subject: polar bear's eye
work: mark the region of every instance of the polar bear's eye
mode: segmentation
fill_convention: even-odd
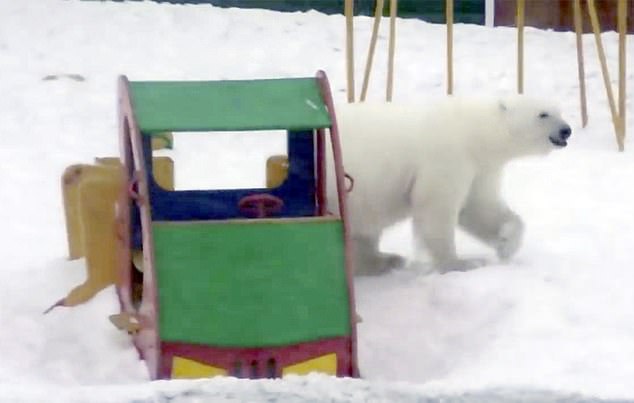
[[[550,115],[546,112],[542,112],[538,115],[540,119],[545,119],[549,117]]]

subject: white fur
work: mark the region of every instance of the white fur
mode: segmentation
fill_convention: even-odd
[[[336,108],[343,149],[344,168],[354,179],[354,188],[347,198],[355,252],[355,268],[357,275],[378,273],[403,263],[401,256],[380,253],[377,247],[382,230],[406,217],[412,217],[417,251],[427,248],[438,271],[464,270],[482,265],[482,261],[466,260],[458,257],[455,246],[455,229],[458,225],[495,249],[501,259],[509,259],[520,247],[524,226],[520,217],[512,211],[500,197],[500,178],[504,164],[513,158],[533,154],[545,154],[556,147],[548,137],[558,136],[561,129],[567,126],[557,109],[544,102],[516,96],[504,100],[488,99],[445,98],[429,105],[375,104],[343,104]],[[333,209],[336,204],[332,175],[329,179],[329,202]]]

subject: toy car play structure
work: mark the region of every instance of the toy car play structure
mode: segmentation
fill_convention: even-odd
[[[122,312],[111,317],[113,324],[130,333],[153,379],[224,375],[253,378],[274,377],[318,371],[339,376],[358,376],[356,353],[356,327],[343,172],[336,121],[327,77],[322,71],[313,78],[188,82],[135,82],[121,76],[119,84],[121,158],[98,159],[95,165],[71,165],[62,177],[71,258],[86,256],[87,280],[53,306],[70,306],[82,303],[109,284],[116,283]],[[281,178],[267,179],[278,186],[255,189],[174,191],[173,164],[168,157],[153,157],[154,150],[171,144],[171,132],[257,131],[286,129],[288,154]],[[329,211],[326,201],[326,135],[331,139],[340,210]]]

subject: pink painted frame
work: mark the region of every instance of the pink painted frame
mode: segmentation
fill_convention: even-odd
[[[157,379],[160,360],[160,343],[157,324],[159,308],[156,290],[154,267],[154,243],[152,238],[150,209],[146,167],[140,130],[135,116],[131,98],[129,80],[124,76],[120,76],[119,84],[120,154],[128,181],[121,193],[118,209],[118,218],[120,230],[120,286],[118,290],[122,311],[131,315],[137,319],[141,325],[139,331],[133,335],[133,341],[142,359],[145,360],[152,379]],[[138,311],[133,305],[131,298],[131,273],[130,264],[131,260],[130,239],[131,226],[128,212],[132,202],[136,203],[140,210],[143,244],[143,275],[143,297]],[[131,200],[130,188],[133,182],[137,185],[137,193],[136,200]]]
[[[351,235],[347,209],[345,181],[345,173],[343,165],[343,161],[340,138],[332,94],[327,76],[324,71],[319,70],[316,75],[323,99],[331,119],[331,123],[330,132],[338,197],[340,214],[343,223],[344,233],[345,255],[345,264],[348,290],[349,300],[349,312],[351,331],[351,376],[355,377],[359,377],[357,353],[357,342],[356,307],[354,289],[353,260]],[[321,161],[325,157],[322,154]]]

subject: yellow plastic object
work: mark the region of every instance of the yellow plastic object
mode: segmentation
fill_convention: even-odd
[[[173,149],[173,133],[169,132],[162,132],[153,134],[151,141],[151,146],[153,150],[166,149]]]
[[[174,164],[172,159],[168,157],[153,157],[153,174],[155,178],[156,183],[164,189],[169,190],[174,190],[175,186],[174,181]]]
[[[62,176],[62,189],[66,226],[69,256],[70,261],[84,256],[83,244],[80,237],[81,231],[81,224],[78,210],[79,206],[78,200],[79,188],[77,184],[83,172],[82,165],[73,165],[66,168]]]
[[[69,253],[70,260],[86,256],[87,280],[75,288],[58,304],[66,306],[73,306],[87,301],[102,289],[115,282],[117,277],[115,213],[115,204],[125,183],[125,176],[118,158],[97,158],[95,165],[81,164],[68,167],[62,177],[62,183]],[[173,161],[168,157],[154,157],[153,164],[156,181],[166,189],[174,190]]]
[[[123,171],[121,167],[101,165],[73,165],[65,170],[62,181],[66,216],[68,241],[71,258],[86,257],[87,278],[85,282],[72,290],[63,301],[63,305],[68,306],[76,305],[87,301],[99,291],[114,282],[116,278],[116,237],[114,215],[115,204],[124,181]]]
[[[174,190],[174,175],[173,160],[168,157],[153,157],[153,168],[152,168],[155,179],[158,184],[165,189],[170,190]],[[94,158],[97,165],[115,166],[120,167],[121,165],[119,158],[115,157],[102,157],[100,158]]]
[[[192,379],[219,376],[227,376],[227,371],[223,369],[200,363],[196,361],[176,356],[172,362],[172,367],[171,378],[174,379],[180,378],[181,379]]]
[[[143,272],[143,253],[142,249],[133,249],[131,255],[132,255],[132,259],[133,265],[139,272]]]
[[[337,357],[335,353],[332,353],[309,360],[283,368],[282,373],[283,377],[290,374],[302,375],[306,375],[312,372],[318,372],[336,376],[337,372]]]
[[[120,313],[111,315],[108,317],[112,324],[120,330],[124,330],[131,334],[138,332],[141,328],[140,322],[137,316],[124,312]]]
[[[283,155],[276,155],[268,158],[266,165],[266,188],[274,188],[279,186],[287,179],[289,165],[287,156]]]

